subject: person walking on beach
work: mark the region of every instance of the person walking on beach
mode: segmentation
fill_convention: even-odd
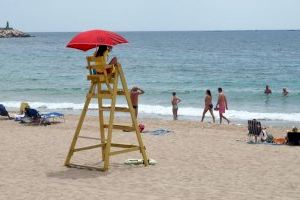
[[[264,92],[267,96],[268,95],[272,93],[272,91],[269,86],[270,85],[266,85],[266,87]]]
[[[178,118],[178,113],[177,115],[178,111],[178,105],[181,101],[181,99],[176,96],[176,92],[173,92],[172,95],[171,104],[172,104],[173,120],[177,120]]]
[[[224,116],[225,110],[225,109],[228,110],[227,100],[225,95],[224,94],[222,88],[218,88],[219,95],[218,100],[216,107],[216,108],[219,112],[220,120],[220,125],[222,122],[223,117],[228,123],[229,125],[230,121]]]
[[[215,122],[215,118],[213,113],[213,109],[212,98],[211,92],[208,88],[208,90],[206,90],[205,102],[205,106],[203,112],[201,122],[203,122],[206,112],[209,111],[212,117],[213,121],[214,124]]]
[[[137,118],[138,115],[138,96],[145,93],[144,92],[142,89],[141,89],[137,87],[133,87],[130,92],[131,101],[134,109],[135,109],[135,114]]]

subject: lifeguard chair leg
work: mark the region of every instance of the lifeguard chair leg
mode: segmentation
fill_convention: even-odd
[[[105,138],[104,121],[104,113],[102,112],[105,112],[101,109],[103,105],[103,99],[100,94],[101,94],[101,84],[99,81],[97,85],[98,93],[98,104],[99,118],[99,122],[100,138],[102,146],[102,161],[104,161],[105,155]]]
[[[75,133],[72,140],[68,154],[65,161],[65,166],[68,166],[70,163],[71,158],[73,154],[73,151],[75,147],[80,131],[82,127],[83,122],[86,115],[86,113],[88,109],[89,104],[93,95],[93,92],[95,88],[96,84],[94,83],[91,84],[91,85],[88,93],[86,99],[81,115],[78,123],[77,126]]]
[[[129,94],[127,84],[122,68],[120,64],[118,64],[117,68],[120,75],[120,77],[122,85],[125,95],[130,111],[130,113],[133,125],[135,129],[138,142],[139,143],[140,151],[142,155],[144,161],[144,165],[147,166],[148,166],[148,159],[142,139],[137,122],[137,120],[134,109],[133,108],[131,100]]]
[[[110,114],[108,128],[107,141],[105,147],[105,157],[104,166],[104,170],[108,170],[109,164],[109,158],[110,154],[112,137],[112,133],[114,121],[114,116],[116,101],[118,86],[118,73],[116,70],[115,75],[113,85],[112,97],[111,104]]]

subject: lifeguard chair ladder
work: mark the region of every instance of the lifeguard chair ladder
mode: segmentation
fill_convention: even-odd
[[[81,115],[65,161],[65,166],[93,169],[98,170],[105,171],[109,169],[110,156],[135,151],[140,151],[144,161],[144,165],[148,166],[148,160],[145,149],[139,129],[137,121],[130,97],[125,77],[122,69],[121,64],[111,65],[96,65],[96,59],[98,58],[88,56],[87,59],[89,74],[87,78],[91,83]],[[99,119],[100,131],[100,144],[89,146],[76,148],[76,144],[79,137],[82,126],[92,98],[97,98],[98,100]],[[102,148],[102,160],[104,164],[103,168],[75,164],[70,162],[74,153],[85,150],[93,149],[95,148]],[[137,137],[138,145],[112,143],[112,139],[113,129],[116,129],[128,131],[134,131]],[[128,126],[114,124],[115,112],[130,112],[132,124]],[[118,95],[124,95],[129,107],[116,107],[116,99]],[[109,119],[107,124],[105,124],[104,115],[104,111],[109,111]],[[111,105],[108,107],[103,105],[103,99],[107,99],[111,100]],[[124,148],[121,150],[115,151],[111,151],[111,147]],[[123,89],[118,89],[119,78]]]

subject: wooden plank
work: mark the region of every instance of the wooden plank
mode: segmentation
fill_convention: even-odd
[[[139,151],[140,149],[140,147],[133,147],[131,148],[127,148],[129,149],[122,150],[111,152],[110,153],[111,157],[113,155],[123,154],[121,153],[126,153],[134,151]]]
[[[140,147],[136,145],[120,144],[116,143],[115,143],[111,143],[111,145],[112,147],[125,148]]]
[[[87,80],[99,82],[105,82],[105,78],[104,75],[88,75],[87,78]]]
[[[100,138],[97,138],[85,136],[78,136],[78,138],[91,139],[96,140],[100,140]]]
[[[110,94],[103,94],[99,93],[101,94],[94,94],[93,93],[92,98],[96,98],[99,99],[97,98],[106,99],[112,99],[112,95]]]
[[[104,145],[102,144],[98,144],[96,145],[88,146],[74,149],[73,152],[76,152],[86,150],[97,148],[101,147]]]
[[[111,128],[115,129],[127,131],[135,131],[135,128],[131,126],[121,125],[113,125],[113,127]],[[108,124],[104,124],[104,128],[109,128],[109,125]]]
[[[114,111],[119,112],[130,112],[130,109],[126,107],[115,107]],[[104,106],[100,108],[101,110],[106,111],[110,111],[111,109],[111,107],[107,106],[109,107],[104,107]]]
[[[123,95],[126,93],[122,90],[117,90],[117,95]],[[102,90],[101,93],[104,94],[109,94],[111,93],[107,90]]]

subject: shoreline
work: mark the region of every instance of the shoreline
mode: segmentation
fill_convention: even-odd
[[[281,128],[279,127],[288,128],[297,127],[300,125],[300,121],[276,120],[272,120],[266,119],[254,118],[261,122],[263,126],[268,127],[274,127]],[[78,116],[82,113],[80,109],[46,109],[42,107],[38,108],[32,107],[36,109],[41,113],[54,112],[59,112],[65,114],[65,115]],[[157,119],[157,118],[162,120],[173,121],[173,117],[172,115],[164,114],[165,115],[160,114],[146,113],[140,112],[139,114],[139,118],[143,120],[144,119]],[[179,117],[178,121],[185,121],[200,122],[202,115],[196,116],[180,115],[179,113],[178,117]],[[229,116],[230,124],[237,125],[247,125],[249,119],[250,120],[252,120],[252,117],[247,120],[243,119],[237,119],[233,118],[232,120]],[[88,112],[87,113],[88,116],[98,116],[98,112],[96,108],[90,108]],[[13,115],[18,114],[18,110],[17,108],[13,108],[7,107],[9,112]],[[204,122],[208,123],[212,123],[212,119],[209,113],[207,113],[205,117]],[[217,114],[217,112],[214,112],[215,116],[216,122],[215,124],[219,124],[219,118]],[[127,114],[124,114],[120,113],[120,116],[124,116]],[[225,125],[227,124],[224,120],[223,123]],[[225,115],[226,117],[226,112]]]

